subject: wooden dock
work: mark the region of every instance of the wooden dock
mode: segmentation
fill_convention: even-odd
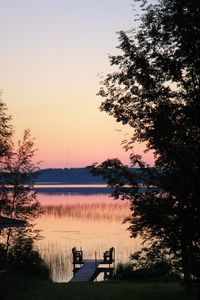
[[[91,259],[83,259],[83,251],[77,251],[75,247],[72,249],[73,257],[73,272],[74,274],[72,280],[71,278],[71,282],[87,282],[92,281],[102,272],[104,273],[104,277],[105,279],[113,275],[113,272],[114,268],[113,264],[115,260],[115,253],[114,248],[112,248],[104,253],[104,258],[103,260]],[[103,265],[103,267],[100,266]]]
[[[95,276],[96,278],[96,275],[97,269],[100,264],[100,261],[90,260],[84,260],[83,266],[75,273],[71,281],[72,282],[85,282],[92,281]]]

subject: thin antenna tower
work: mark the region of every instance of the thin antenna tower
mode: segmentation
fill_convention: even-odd
[[[66,150],[66,167],[68,170],[69,166],[69,152],[67,148]]]

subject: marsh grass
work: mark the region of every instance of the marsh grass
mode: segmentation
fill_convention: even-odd
[[[69,274],[72,274],[72,259],[70,256],[68,248],[64,247],[60,247],[56,244],[49,244],[45,247],[38,247],[37,250],[39,251],[42,258],[46,263],[50,271],[50,278],[54,281],[61,282],[65,282],[69,280]]]

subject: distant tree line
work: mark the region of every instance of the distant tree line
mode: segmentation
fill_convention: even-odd
[[[68,169],[64,168],[65,169],[57,168],[41,169],[40,171],[36,172],[35,182],[38,183],[48,183],[46,184],[55,183],[76,184],[101,184],[106,183],[106,180],[101,176],[93,176],[88,168],[87,167],[85,168],[72,168]],[[135,168],[131,171],[134,172],[139,172],[139,169]]]

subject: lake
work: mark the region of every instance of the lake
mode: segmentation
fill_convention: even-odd
[[[42,206],[44,213],[37,221],[37,228],[42,230],[41,234],[44,238],[36,243],[37,248],[46,262],[50,266],[52,280],[56,282],[68,282],[72,277],[72,247],[83,250],[84,258],[95,259],[95,251],[98,260],[103,258],[103,252],[107,250],[111,247],[115,247],[116,257],[116,264],[119,262],[127,262],[131,253],[140,249],[140,239],[131,239],[129,231],[127,229],[129,225],[128,223],[123,224],[123,220],[130,215],[129,203],[127,201],[113,200],[109,195],[109,190],[104,186],[75,185],[71,186],[60,185],[43,186],[41,185],[36,187],[38,191],[38,199]]]

